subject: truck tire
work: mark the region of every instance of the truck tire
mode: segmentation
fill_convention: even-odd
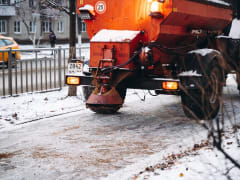
[[[183,108],[185,115],[190,118],[199,119],[203,119],[208,120],[212,119],[216,117],[220,109],[223,85],[223,79],[222,72],[220,68],[216,66],[213,66],[208,72],[207,82],[203,85],[197,89],[187,90],[183,92],[181,96]]]

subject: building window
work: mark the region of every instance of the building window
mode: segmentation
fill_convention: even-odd
[[[59,32],[63,32],[64,31],[63,26],[63,22],[62,21],[58,21],[58,26],[57,31]]]
[[[29,0],[29,7],[34,7],[34,1],[33,0]]]
[[[87,29],[86,24],[84,21],[81,21],[81,32],[86,32]]]
[[[21,5],[21,0],[14,0],[15,5],[16,7],[20,7]]]
[[[10,3],[10,1],[8,0],[0,0],[0,5],[9,5]]]
[[[0,20],[0,33],[2,34],[6,34],[7,28],[7,21],[5,20]]]
[[[30,21],[29,28],[30,33],[35,33],[36,31],[36,22],[34,21]]]
[[[51,29],[52,31],[52,23],[49,21],[45,21],[43,22],[42,23],[42,28],[43,32],[50,32]]]
[[[56,4],[61,6],[62,4],[62,0],[55,0]]]
[[[14,24],[14,32],[17,33],[21,33],[21,25],[20,21],[15,21]]]

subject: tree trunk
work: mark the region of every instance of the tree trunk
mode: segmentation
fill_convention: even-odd
[[[70,48],[69,55],[69,61],[70,63],[71,59],[75,59],[76,57],[76,0],[71,0],[69,1],[70,13],[70,39],[69,44]],[[76,96],[77,94],[77,87],[75,86],[69,86],[68,92],[68,96]]]
[[[68,96],[77,96],[77,86],[75,86],[69,85],[68,94]],[[69,54],[69,61],[72,59],[76,58],[76,48],[74,47],[70,47]]]
[[[68,96],[77,96],[77,87],[72,85],[69,85],[68,92]]]

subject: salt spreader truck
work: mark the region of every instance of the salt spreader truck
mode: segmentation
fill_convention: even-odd
[[[78,14],[87,24],[87,30],[90,40],[90,65],[89,63],[90,74],[79,74],[83,65],[76,62],[69,63],[69,72],[66,78],[67,85],[80,85],[84,87],[87,98],[86,102],[86,106],[93,111],[99,113],[115,113],[122,107],[126,94],[127,88],[148,90],[155,95],[161,94],[180,95],[184,112],[188,117],[202,119],[213,119],[219,113],[222,91],[228,73],[234,71],[239,75],[240,71],[240,57],[239,48],[240,40],[223,36],[233,19],[232,1],[227,2],[224,0],[120,0],[77,0]]]

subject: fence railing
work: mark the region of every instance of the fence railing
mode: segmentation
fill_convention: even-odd
[[[43,91],[47,91],[60,90],[65,84],[64,80],[69,59],[69,48],[57,47],[59,48],[42,48],[26,49],[16,50],[10,49],[4,50],[0,50],[0,96],[12,96],[27,92]],[[89,47],[82,47],[80,48],[76,48],[77,56],[78,59],[89,59]],[[16,61],[16,53],[20,52],[21,59]]]

